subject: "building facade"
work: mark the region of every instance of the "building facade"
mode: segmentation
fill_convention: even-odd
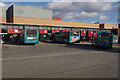
[[[0,7],[0,22],[2,23],[6,23],[6,11],[8,7],[2,7],[4,6]]]
[[[7,17],[7,22],[9,23],[13,23],[20,22],[20,24],[22,20],[23,22],[25,18],[28,19],[26,18],[40,19],[52,19],[52,10],[50,10],[39,8],[24,6],[12,5],[7,9],[6,13]],[[20,21],[18,21],[19,18]]]

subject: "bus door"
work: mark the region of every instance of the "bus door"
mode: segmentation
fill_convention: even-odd
[[[24,32],[24,43],[38,43],[39,41],[39,31],[36,29],[25,29]]]

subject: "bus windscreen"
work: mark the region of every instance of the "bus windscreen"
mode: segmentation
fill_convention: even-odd
[[[71,36],[79,36],[79,32],[71,32]]]
[[[27,30],[27,35],[37,35],[37,30]]]
[[[112,35],[109,33],[101,33],[103,34],[100,33],[99,37],[104,38],[111,38]]]

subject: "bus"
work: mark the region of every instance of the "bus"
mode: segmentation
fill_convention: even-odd
[[[52,34],[51,38],[53,42],[66,43],[77,43],[78,42],[79,44],[80,40],[80,31],[73,31],[69,30],[71,31],[66,31],[56,32]]]
[[[19,32],[21,33],[18,35],[19,40],[17,41],[20,43],[26,43],[24,44],[29,43],[34,44],[39,42],[39,30],[37,29],[25,29]]]
[[[112,48],[113,40],[113,34],[109,32],[103,32],[99,31],[101,32],[94,33],[93,38],[92,45],[96,47],[110,48]]]

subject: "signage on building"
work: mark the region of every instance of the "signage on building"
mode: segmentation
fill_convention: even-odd
[[[39,33],[42,34],[47,34],[48,32],[48,30],[46,29],[39,29]]]
[[[17,28],[8,28],[7,33],[19,33],[19,29]]]
[[[93,36],[93,31],[88,31],[88,36],[91,37]]]
[[[86,31],[85,30],[81,30],[81,36],[86,36]]]
[[[59,32],[59,30],[52,30],[52,33],[57,32]]]

